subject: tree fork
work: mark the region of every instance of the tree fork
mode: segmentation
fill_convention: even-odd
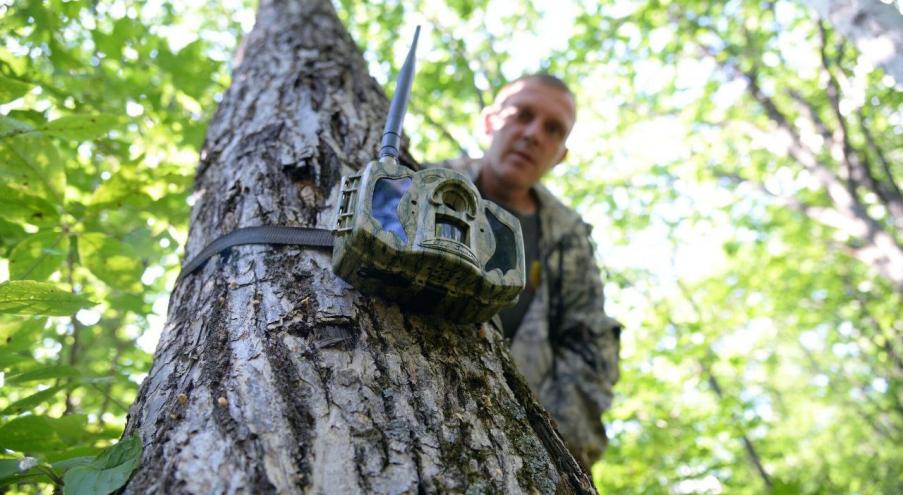
[[[172,293],[168,318],[149,373],[130,412],[126,432],[139,434],[145,447],[141,464],[124,491],[128,493],[405,493],[410,492],[593,493],[591,481],[568,451],[515,368],[500,334],[489,325],[453,325],[402,313],[396,306],[359,294],[332,273],[329,254],[291,247],[241,246],[210,260],[206,266],[177,285]],[[378,84],[367,75],[365,63],[328,1],[263,0],[232,82],[208,130],[199,165],[186,258],[191,258],[213,239],[236,228],[267,224],[331,227],[337,201],[339,179],[375,157],[388,104]]]

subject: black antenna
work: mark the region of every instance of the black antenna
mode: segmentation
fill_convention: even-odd
[[[388,157],[398,158],[399,153],[403,120],[405,115],[414,73],[416,47],[421,26],[417,25],[411,47],[399,74],[394,95],[390,106],[379,153],[379,158]]]

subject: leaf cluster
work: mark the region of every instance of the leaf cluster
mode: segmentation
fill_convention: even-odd
[[[191,179],[207,120],[228,80],[226,59],[241,31],[235,13],[214,4],[177,9],[167,1],[153,5],[111,2],[27,0],[0,7],[0,149],[0,378],[0,485],[14,483],[27,490],[37,490],[44,482],[64,487],[64,493],[109,493],[123,484],[140,458],[141,442],[133,437],[104,449],[121,436],[127,410],[150,363],[154,334],[161,330],[167,286],[174,278],[178,265],[177,249],[185,237]]]

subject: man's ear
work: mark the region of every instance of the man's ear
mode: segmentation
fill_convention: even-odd
[[[492,121],[497,113],[496,109],[494,105],[490,105],[483,108],[481,112],[481,117],[483,125],[484,134],[491,137],[495,130],[494,125]]]
[[[557,160],[554,164],[553,166],[558,164],[562,162],[567,156],[569,149],[565,146],[560,153],[560,155]]]

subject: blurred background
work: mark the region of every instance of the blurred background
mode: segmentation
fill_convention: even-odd
[[[593,467],[594,482],[603,493],[903,494],[903,98],[902,1],[832,2],[868,6],[863,16],[823,18],[811,6],[827,11],[825,1],[506,1],[430,0],[371,2],[337,0],[335,7],[364,54],[373,75],[390,93],[416,24],[423,25],[415,84],[406,124],[414,156],[425,162],[481,152],[479,114],[501,84],[526,72],[547,71],[565,78],[578,97],[578,119],[567,158],[546,181],[593,224],[598,259],[606,278],[607,311],[623,322],[621,376],[613,408],[604,417],[611,439],[605,458]],[[18,482],[4,493],[46,491],[52,480],[41,470],[17,471],[23,454],[53,468],[92,455],[121,436],[127,409],[150,365],[186,240],[192,180],[206,126],[229,82],[232,54],[254,21],[254,2],[0,0],[0,282],[30,280],[34,283],[0,285],[0,343],[0,484]],[[50,294],[43,306],[14,306],[13,287]]]

